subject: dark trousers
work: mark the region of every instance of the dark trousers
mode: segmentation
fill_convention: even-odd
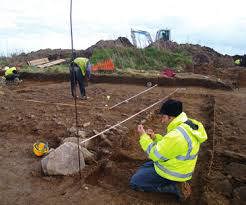
[[[178,198],[180,195],[180,193],[176,185],[176,182],[164,178],[158,175],[155,170],[154,167],[153,160],[142,165],[132,177],[130,181],[130,187],[135,190],[139,191],[150,192],[162,192],[175,194]]]
[[[16,79],[14,78],[19,78],[19,74],[17,74],[13,73],[13,74],[5,76],[6,80],[10,81],[14,81]]]
[[[81,92],[81,97],[86,96],[85,88],[85,84],[84,82],[85,78],[82,74],[81,69],[77,66],[70,66],[70,76],[71,88],[72,96],[75,97],[75,91],[77,83],[79,84],[80,94]]]

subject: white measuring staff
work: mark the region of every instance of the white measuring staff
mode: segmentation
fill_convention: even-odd
[[[168,95],[160,100],[156,102],[148,107],[138,112],[124,120],[116,124],[101,132],[92,136],[92,137],[86,139],[79,143],[81,144],[94,138],[114,128],[131,119],[141,113],[151,108],[157,104],[161,102],[170,96],[175,93],[179,90],[181,89],[179,88],[176,89]]]
[[[109,110],[125,102],[129,101],[129,100],[134,98],[141,94],[142,94],[152,89],[158,85],[156,83],[155,85],[137,94],[125,100],[114,105],[109,108]]]

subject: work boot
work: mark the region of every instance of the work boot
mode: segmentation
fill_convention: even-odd
[[[73,99],[76,99],[74,98],[78,99],[79,97],[80,96],[75,96],[77,97],[73,96]]]
[[[89,98],[87,96],[83,96],[78,99],[82,100],[87,100]]]
[[[183,202],[184,201],[188,199],[191,195],[191,187],[189,183],[187,182],[183,182],[181,183],[177,183],[178,193],[178,197],[179,201]]]

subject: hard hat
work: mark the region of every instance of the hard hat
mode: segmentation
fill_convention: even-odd
[[[6,65],[4,68],[5,71],[9,69],[8,65],[7,67]]]
[[[34,144],[33,147],[33,151],[36,156],[42,156],[48,152],[49,150],[48,143],[38,142]]]

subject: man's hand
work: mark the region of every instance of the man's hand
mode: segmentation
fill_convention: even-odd
[[[151,129],[147,129],[147,132],[146,132],[153,140],[155,138],[155,134],[153,130]]]
[[[146,133],[144,128],[143,125],[138,125],[138,126],[137,130],[140,135],[144,134],[145,133]]]

